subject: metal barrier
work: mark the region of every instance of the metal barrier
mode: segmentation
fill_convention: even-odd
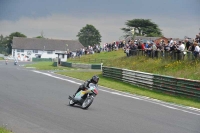
[[[200,81],[195,80],[191,80],[187,79],[177,78],[169,76],[158,75],[149,73],[142,72],[129,70],[125,69],[121,69],[112,67],[102,67],[102,70],[103,76],[115,79],[132,84],[138,86],[150,89],[151,90],[155,90],[163,92],[168,93],[175,95],[178,95],[190,97],[195,97],[200,99]]]
[[[102,64],[89,64],[77,63],[63,62],[61,60],[61,66],[68,67],[78,68],[87,69],[97,69],[101,70],[102,66]]]
[[[160,58],[174,60],[191,60],[195,59],[195,58],[193,54],[191,51],[178,52],[176,51],[154,51],[152,50],[146,51],[138,49],[136,50],[130,50],[129,52],[129,56],[144,56],[152,58]],[[197,57],[196,59],[200,59],[200,57]]]
[[[48,61],[52,62],[52,58],[32,58],[32,61],[35,62],[44,61]]]

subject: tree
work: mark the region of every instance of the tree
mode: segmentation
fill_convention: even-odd
[[[128,21],[124,24],[126,24],[127,28],[122,28],[120,29],[124,31],[126,35],[124,36],[126,37],[130,35],[130,31],[133,30],[134,30],[134,35],[139,36],[144,36],[144,35],[148,37],[157,37],[162,36],[161,28],[160,30],[158,26],[158,25],[153,22],[152,23],[150,19],[135,19],[131,20],[126,20]]]
[[[36,36],[38,37],[34,37],[37,38],[45,38],[42,36]]]
[[[0,38],[0,53],[2,54],[6,54],[7,52],[6,47],[7,47],[6,43],[7,41],[7,37],[3,37],[3,35],[1,35]]]
[[[96,44],[100,44],[101,40],[101,36],[98,30],[92,25],[87,24],[86,26],[81,29],[77,36],[81,44],[83,44],[83,46],[86,46],[91,45],[89,46]]]
[[[15,33],[11,33],[8,37],[6,43],[7,43],[8,53],[11,54],[12,50],[12,43],[13,37],[27,37],[25,35],[19,32],[13,32]]]
[[[41,33],[41,35],[34,38],[44,38],[44,34],[42,30]]]

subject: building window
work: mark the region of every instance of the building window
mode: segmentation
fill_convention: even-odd
[[[22,49],[17,49],[17,52],[24,52],[24,50]]]
[[[53,51],[47,51],[47,54],[53,54]]]
[[[33,53],[38,53],[38,50],[33,50]]]

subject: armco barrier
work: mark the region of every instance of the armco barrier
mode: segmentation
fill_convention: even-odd
[[[91,65],[89,64],[82,64],[76,63],[72,63],[72,67],[75,68],[89,69],[91,69]]]
[[[91,68],[92,69],[101,69],[101,65],[93,65],[92,63]]]
[[[52,58],[32,58],[33,63],[34,62],[45,61],[52,61]]]
[[[72,67],[72,63],[65,62],[61,62],[61,66],[70,67]]]
[[[139,86],[153,90],[155,90],[176,95],[179,95],[191,97],[195,97],[200,99],[200,81],[177,78],[169,76],[158,75],[142,72],[129,70],[125,69],[121,69],[112,67],[102,67],[102,70],[103,76],[119,80],[138,86]]]
[[[123,79],[121,79],[125,82],[126,82],[139,86],[145,87],[151,89],[153,84],[153,75],[151,74],[142,72],[134,71],[123,69]]]
[[[120,80],[122,80],[122,69],[115,68],[103,67],[102,68],[103,76],[112,78]]]
[[[101,70],[102,64],[98,64],[92,65],[94,64],[88,64],[76,63],[62,62],[61,61],[61,66],[70,67],[76,68],[89,69],[97,69]]]
[[[57,67],[55,66],[57,66],[57,62],[53,62],[53,66]]]

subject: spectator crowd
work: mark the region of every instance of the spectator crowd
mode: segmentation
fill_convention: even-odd
[[[196,38],[192,40],[193,39],[186,38],[183,40],[173,40],[171,37],[166,43],[163,39],[159,42],[154,42],[154,40],[150,40],[145,42],[142,40],[141,39],[137,40],[129,40],[127,44],[124,47],[124,53],[126,53],[127,57],[131,56],[136,55],[138,50],[143,51],[145,56],[153,57],[158,56],[158,52],[159,50],[163,57],[164,55],[164,53],[169,52],[167,53],[172,53],[183,54],[183,57],[187,52],[191,52],[194,56],[196,58],[198,58],[200,55],[200,32],[197,36],[196,34]]]
[[[127,57],[137,55],[137,51],[143,51],[145,56],[153,57],[157,56],[159,50],[161,54],[162,52],[162,56],[165,56],[166,51],[167,52],[171,53],[173,52],[178,53],[182,53],[184,57],[184,55],[188,52],[191,52],[194,56],[196,58],[200,57],[200,33],[196,35],[195,39],[187,38],[186,38],[183,40],[174,40],[171,38],[167,40],[167,42],[163,40],[160,40],[160,42],[156,42],[153,40],[145,40],[139,39],[124,41],[126,40],[120,41],[114,41],[111,43],[106,43],[102,45],[97,44],[99,45],[90,46],[83,48],[80,49],[73,52],[71,51],[67,51],[68,57],[72,57],[72,58],[76,57],[80,57],[83,55],[98,53],[99,53],[102,51],[108,52],[120,49],[121,47],[123,50]]]

